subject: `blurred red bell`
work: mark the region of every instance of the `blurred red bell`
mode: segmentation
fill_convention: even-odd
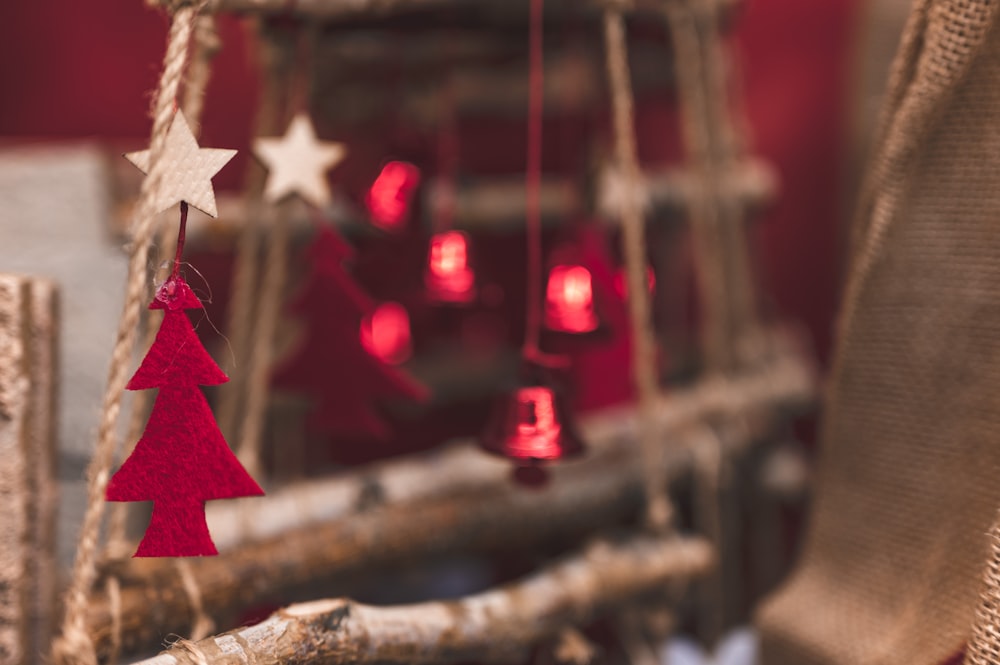
[[[551,387],[538,382],[533,382],[528,385],[524,385],[498,400],[486,429],[480,440],[481,447],[488,452],[508,458],[520,466],[531,466],[546,462],[551,462],[581,454],[584,447],[556,393]]]
[[[371,186],[365,198],[365,202],[372,224],[386,231],[398,231],[404,226],[409,216],[411,200],[421,179],[420,170],[414,165],[400,161],[390,161],[384,165],[380,173]]]
[[[430,301],[441,303],[462,304],[471,302],[475,297],[475,274],[469,265],[469,239],[463,232],[451,230],[436,234],[431,237],[427,269],[425,273],[425,284]]]
[[[556,264],[549,272],[546,290],[545,317],[545,324],[548,329],[559,332],[578,334],[593,332],[599,327],[599,321],[595,311],[592,275],[585,266],[577,264]]]

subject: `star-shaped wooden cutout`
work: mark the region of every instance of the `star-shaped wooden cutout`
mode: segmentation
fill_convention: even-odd
[[[284,136],[280,138],[260,138],[254,141],[253,151],[269,170],[264,193],[264,199],[275,203],[291,194],[297,194],[308,202],[318,207],[326,207],[331,201],[331,193],[324,173],[338,164],[346,156],[346,148],[342,143],[319,141],[307,114],[299,113],[292,120]]]
[[[177,111],[170,125],[161,159],[163,168],[159,191],[153,203],[158,213],[182,201],[213,217],[218,215],[211,179],[236,155],[237,151],[228,149],[200,148],[183,114]],[[150,160],[150,150],[126,153],[125,158],[145,173],[149,174]]]

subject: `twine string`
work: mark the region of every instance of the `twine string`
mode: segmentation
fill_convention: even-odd
[[[522,353],[525,359],[533,360],[541,357],[539,345],[542,310],[541,296],[542,286],[542,266],[540,194],[542,159],[542,120],[544,87],[543,54],[543,0],[530,0],[529,27],[529,77],[525,184],[526,188],[527,268],[526,320],[525,337]]]
[[[197,9],[191,5],[178,8],[171,21],[164,63],[153,108],[153,123],[150,145],[150,169],[141,186],[137,216],[133,232],[132,252],[129,263],[125,298],[112,355],[94,455],[88,467],[87,505],[79,535],[75,561],[66,601],[66,611],[60,636],[53,644],[53,659],[60,665],[95,665],[97,661],[93,642],[86,630],[88,594],[95,581],[99,534],[105,506],[105,494],[116,445],[116,426],[133,351],[146,282],[146,271],[156,211],[154,206],[159,194],[165,166],[161,159],[185,67]]]
[[[258,476],[262,470],[261,458],[269,394],[269,381],[274,352],[276,330],[286,281],[290,232],[291,200],[271,207],[273,215],[260,284],[259,297],[254,325],[254,335],[250,344],[249,367],[247,374],[245,416],[239,441],[236,447],[238,458],[251,475]],[[311,23],[304,37],[300,37],[294,51],[293,62],[296,72],[291,78],[291,90],[285,93],[293,97],[289,106],[289,114],[304,112],[308,107],[308,77],[304,63],[311,61],[318,37],[318,27]]]
[[[255,165],[248,174],[245,195],[248,208],[237,245],[231,291],[227,316],[226,332],[237,364],[247,367],[251,360],[251,348],[250,335],[259,294],[258,289],[260,266],[259,256],[262,239],[262,226],[265,207],[260,201],[265,182],[264,171]],[[257,113],[255,134],[261,136],[273,135],[283,118],[281,106],[283,93],[287,93],[288,71],[292,61],[290,50],[275,32],[266,32],[261,28],[261,56],[263,73],[262,100]],[[217,421],[224,436],[231,443],[238,440],[243,428],[238,416],[243,413],[250,378],[248,372],[240,372],[221,388],[217,417]]]
[[[664,0],[663,7],[675,57],[682,135],[688,159],[698,176],[699,185],[691,202],[689,213],[702,316],[701,333],[704,364],[708,372],[733,371],[748,358],[766,351],[756,323],[755,306],[745,234],[739,206],[724,188],[729,187],[722,179],[732,168],[739,141],[727,102],[724,53],[718,30],[716,3],[701,4],[683,0]]]
[[[204,609],[203,598],[200,587],[191,569],[188,559],[178,558],[173,561],[180,579],[181,585],[187,597],[192,617],[192,625],[190,630],[191,640],[200,640],[210,635],[215,627],[214,622]]]
[[[646,259],[647,253],[644,222],[637,198],[632,193],[640,190],[641,178],[634,133],[634,103],[629,71],[624,23],[619,2],[611,2],[604,12],[604,26],[607,66],[611,92],[615,156],[624,178],[628,195],[621,197],[620,215],[627,284],[627,296],[632,339],[632,374],[636,389],[639,408],[640,445],[646,471],[645,485],[647,501],[646,514],[647,525],[655,529],[664,529],[668,526],[672,512],[662,478],[655,470],[661,467],[655,461],[661,453],[655,424],[656,402],[659,392],[657,353],[646,279]]]

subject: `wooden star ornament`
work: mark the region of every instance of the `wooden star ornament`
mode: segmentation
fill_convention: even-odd
[[[299,113],[293,118],[284,136],[280,138],[260,138],[254,141],[253,151],[269,171],[264,193],[265,200],[275,203],[292,194],[297,194],[309,203],[322,208],[331,203],[331,193],[324,173],[340,163],[346,155],[346,148],[343,143],[321,141],[317,139],[312,123],[307,114]]]
[[[211,179],[236,155],[237,151],[228,149],[200,148],[182,112],[177,111],[169,128],[161,159],[165,163],[158,193],[153,202],[158,213],[182,201],[213,217],[218,215]],[[123,156],[147,175],[150,167],[150,149],[126,154]]]

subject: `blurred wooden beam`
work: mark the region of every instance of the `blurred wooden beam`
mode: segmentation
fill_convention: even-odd
[[[616,542],[598,541],[520,581],[465,598],[400,606],[375,607],[340,598],[297,604],[278,611],[262,623],[173,648],[136,665],[208,665],[238,662],[265,663],[313,662],[355,664],[396,663],[401,665],[457,662],[507,663],[527,661],[533,646],[568,626],[583,624],[615,608],[631,604],[672,582],[698,577],[709,569],[714,559],[709,544],[698,538],[633,536]]]
[[[525,194],[523,177],[485,179],[464,183],[456,189],[454,205],[454,226],[469,230],[522,229],[524,224]],[[543,221],[554,224],[570,221],[579,211],[593,208],[600,217],[614,221],[620,208],[620,197],[627,195],[627,187],[616,169],[606,165],[599,170],[594,189],[596,193],[594,202],[585,200],[585,189],[569,178],[548,177],[543,179],[540,196]],[[698,196],[700,181],[692,171],[678,167],[649,167],[644,174],[639,190],[631,194],[637,197],[650,217],[684,217],[692,201]],[[777,197],[778,183],[774,170],[763,161],[747,160],[722,176],[725,181],[724,189],[736,205],[749,212],[758,210]],[[424,199],[426,219],[438,219],[447,204],[448,190],[444,182],[436,179],[430,182]]]
[[[631,193],[649,215],[685,215],[699,195],[703,180],[695,173],[686,167],[675,166],[664,168],[648,167],[638,190]],[[750,216],[774,200],[778,196],[779,182],[775,169],[765,162],[748,158],[719,175],[718,190],[728,197],[728,201]],[[628,195],[628,187],[619,170],[610,164],[604,164],[597,178],[595,209],[599,215],[608,219],[615,219],[621,204],[621,197]]]

